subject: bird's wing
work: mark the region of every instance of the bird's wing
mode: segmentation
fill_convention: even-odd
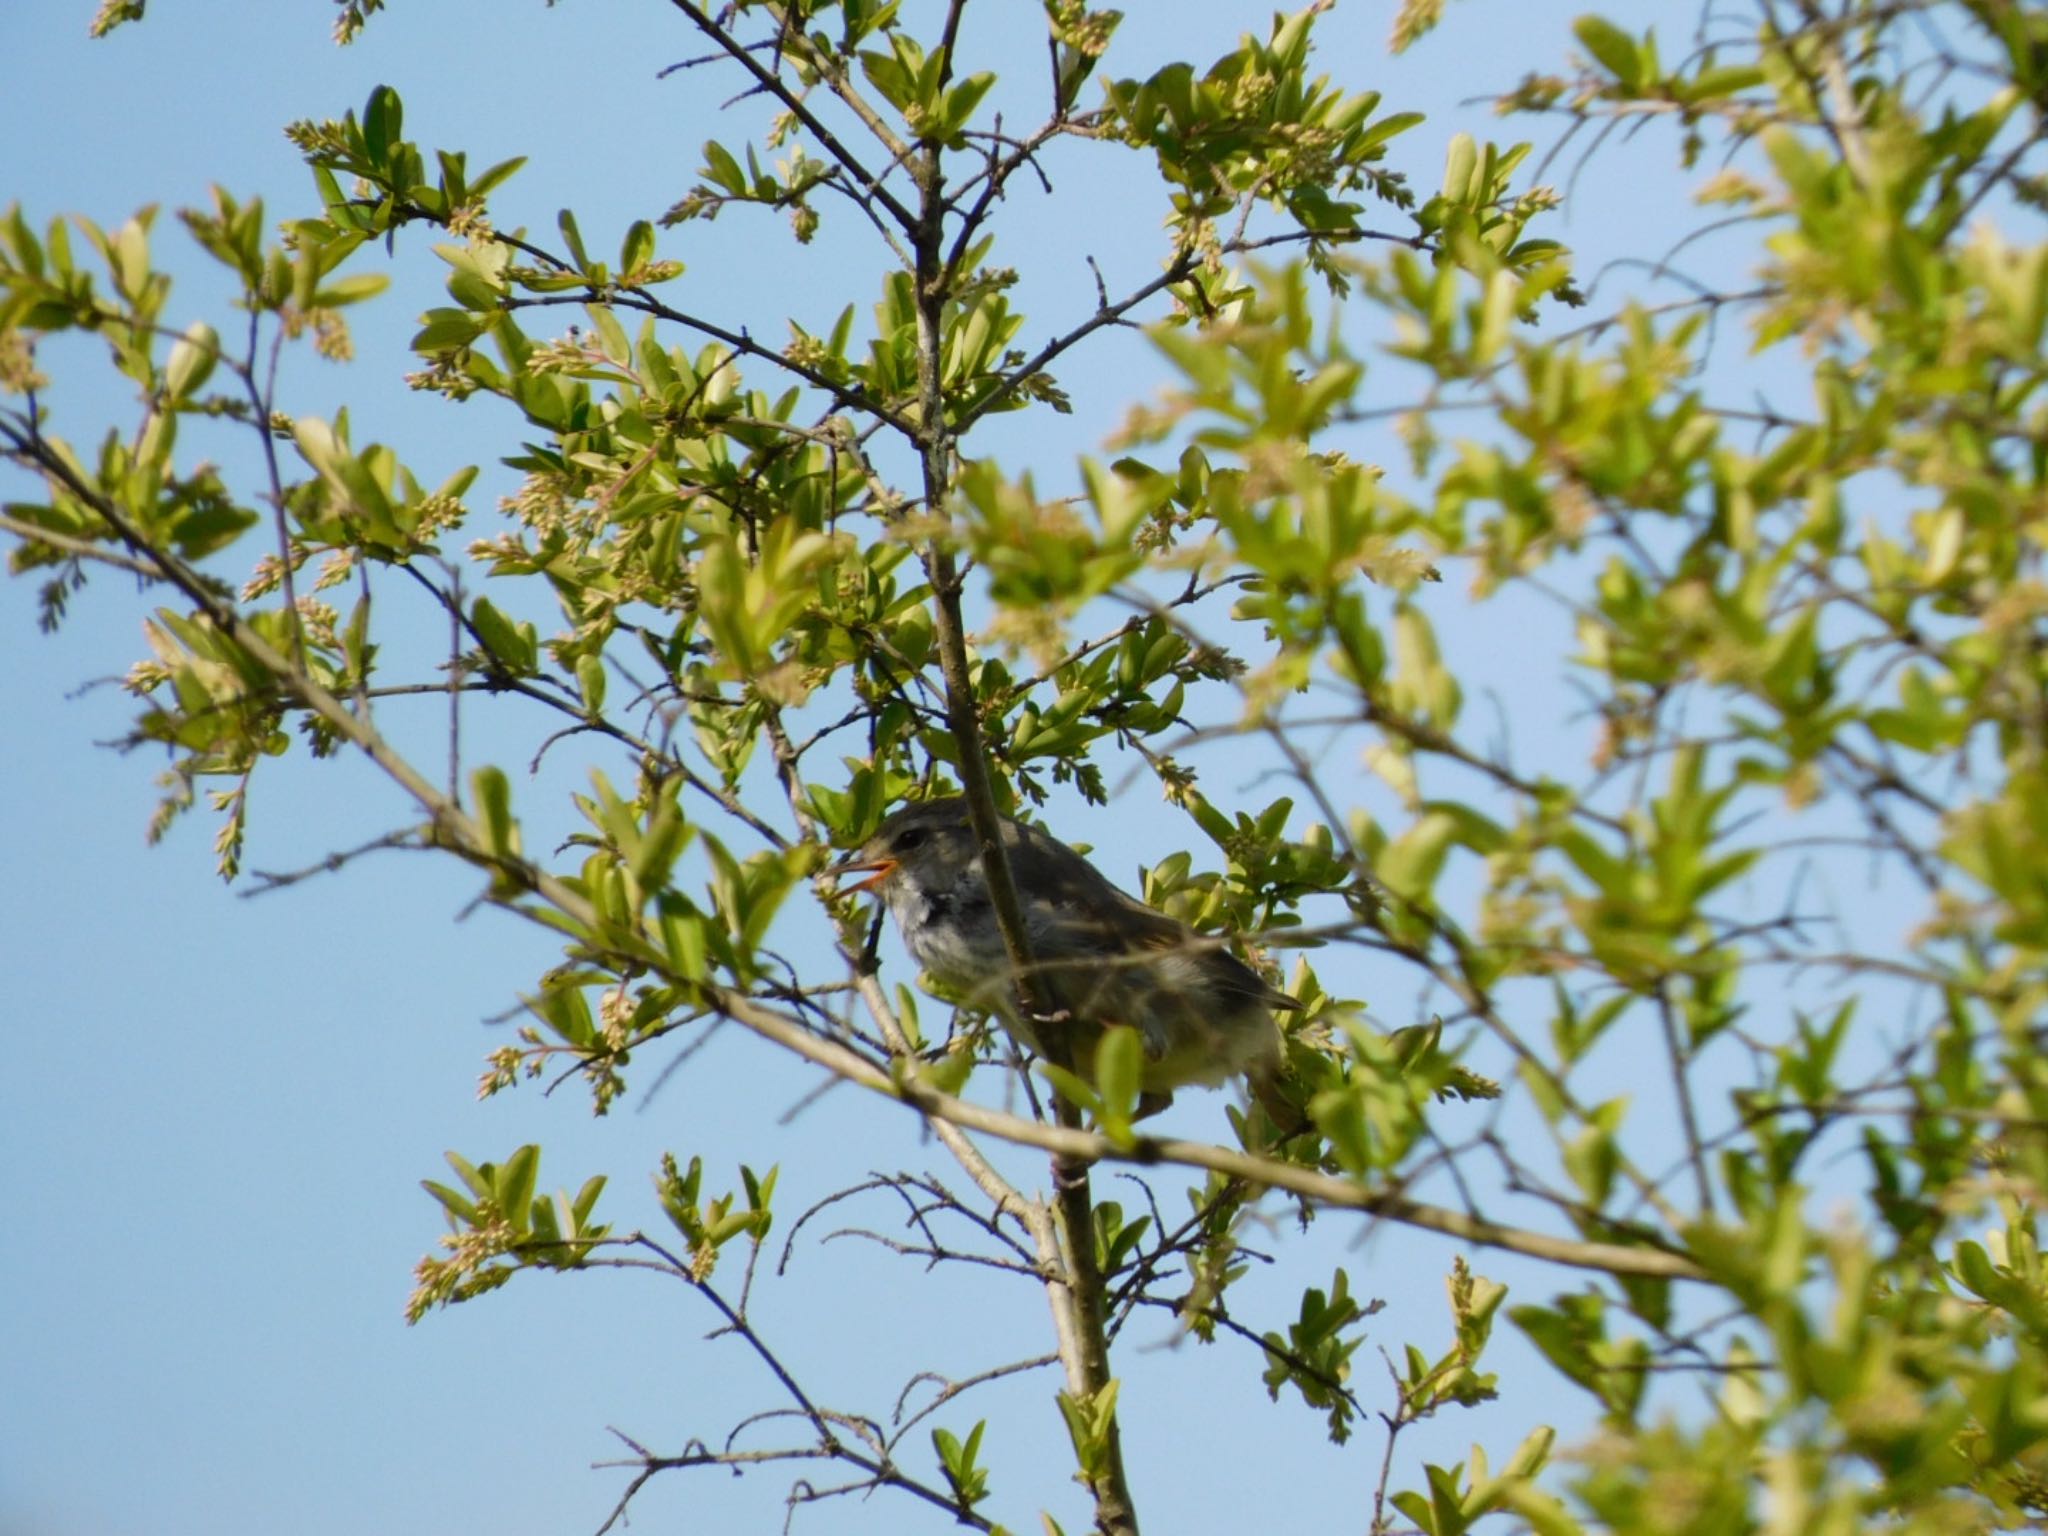
[[[1078,853],[1035,827],[1020,827],[1024,834],[1010,850],[1019,886],[1033,892],[1030,939],[1040,958],[1049,961],[1107,958],[1181,949],[1197,950],[1206,979],[1224,993],[1262,1001],[1273,1008],[1300,1009],[1300,1003],[1271,987],[1218,940],[1200,935],[1178,919],[1157,911],[1114,885]]]

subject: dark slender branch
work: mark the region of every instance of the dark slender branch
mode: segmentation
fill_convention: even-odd
[[[448,715],[448,798],[453,803],[460,803],[461,653],[461,640],[463,629],[463,611],[460,567],[451,563],[446,567],[450,581],[448,608],[449,620],[449,649],[447,667]]]
[[[78,560],[88,560],[127,572],[151,582],[166,580],[159,567],[114,548],[60,532],[43,529],[4,513],[0,513],[0,531],[14,535],[26,544],[39,544],[64,553]]]
[[[259,870],[249,871],[255,884],[240,893],[245,900],[295,885],[316,877],[338,872],[347,865],[371,853],[391,850],[428,851],[431,845],[424,841],[418,828],[386,834],[352,848],[331,853],[317,863],[294,870],[275,872]]]
[[[877,178],[868,172],[853,151],[816,116],[802,96],[790,89],[778,75],[754,57],[752,51],[692,0],[669,1],[754,78],[760,88],[796,117],[834,159],[862,183],[907,233],[918,224],[918,217]]]
[[[848,386],[753,340],[744,330],[736,330],[674,308],[639,290],[592,288],[575,293],[536,295],[504,299],[499,306],[506,311],[596,303],[631,309],[687,327],[733,348],[737,352],[768,362],[827,394],[835,405],[867,413],[907,436],[914,436],[915,426],[891,405],[864,392],[858,385]]]
[[[913,1427],[953,1399],[977,1387],[999,1379],[1060,1363],[1056,1352],[997,1366],[968,1377],[952,1380],[928,1371],[919,1372],[906,1383],[896,1405],[896,1414],[901,1423],[889,1443],[892,1450]],[[922,1382],[938,1383],[940,1389],[931,1402],[905,1419],[902,1415],[911,1391]]]
[[[286,503],[273,426],[276,377],[284,334],[280,324],[273,337],[264,384],[259,391],[255,373],[262,308],[252,305],[249,317],[247,366],[233,368],[244,384],[255,417],[254,426],[261,442],[270,489],[282,594],[289,617],[293,660],[302,672],[306,667],[304,623],[297,605],[294,570]]]
[[[1165,272],[1112,305],[1101,307],[1087,319],[1044,345],[1030,359],[1007,371],[1001,384],[975,407],[963,412],[955,430],[963,434],[975,423],[1008,402],[1026,382],[1075,345],[1105,327],[1119,323],[1125,315],[1156,294],[1190,277],[1199,263],[1195,253],[1185,250],[1171,263]]]
[[[1668,976],[1659,978],[1655,991],[1655,1002],[1674,1095],[1687,1149],[1687,1159],[1694,1177],[1696,1201],[1703,1217],[1711,1218],[1714,1212],[1713,1185],[1708,1169],[1688,1072],[1689,1056],[1680,1035],[1676,1009],[1671,996],[1672,979]]]
[[[795,1406],[794,1414],[811,1424],[818,1445],[806,1450],[747,1452],[732,1450],[732,1440],[749,1426],[782,1415],[787,1409],[756,1415],[734,1427],[722,1452],[699,1451],[678,1457],[656,1457],[629,1440],[639,1455],[639,1473],[600,1530],[600,1535],[622,1519],[636,1491],[657,1471],[700,1465],[734,1465],[748,1460],[765,1461],[820,1458],[846,1463],[865,1473],[864,1480],[848,1489],[889,1485],[950,1513],[960,1523],[985,1532],[994,1527],[950,1490],[941,1490],[906,1474],[894,1462],[878,1426],[867,1420],[819,1406],[748,1319],[743,1309],[730,1303],[718,1289],[697,1275],[692,1265],[644,1234],[637,1232],[622,1240],[622,1246],[643,1248],[659,1260],[661,1270],[689,1283],[725,1320],[718,1332],[738,1337],[772,1375]],[[867,1453],[849,1444],[837,1430],[851,1428],[873,1449]],[[641,1260],[591,1258],[585,1262],[592,1267],[631,1266]]]

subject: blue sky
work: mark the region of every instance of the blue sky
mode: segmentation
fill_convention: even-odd
[[[474,1102],[471,1085],[518,991],[555,958],[545,938],[471,904],[477,882],[455,866],[397,855],[254,901],[214,880],[203,812],[144,848],[156,761],[95,748],[128,722],[115,678],[141,653],[138,620],[158,600],[102,574],[55,637],[36,633],[30,584],[0,584],[0,710],[11,724],[0,760],[0,931],[13,1049],[0,1097],[0,1157],[13,1176],[0,1273],[0,1536],[167,1536],[224,1530],[551,1533],[595,1530],[621,1483],[585,1467],[618,1452],[607,1425],[669,1450],[779,1399],[698,1297],[635,1275],[532,1278],[407,1330],[400,1315],[412,1261],[438,1234],[436,1211],[417,1188],[450,1146],[481,1160],[541,1140],[545,1188],[608,1171],[621,1222],[655,1221],[644,1178],[663,1150],[710,1153],[713,1179],[780,1161],[788,1215],[866,1170],[943,1166],[914,1123],[842,1089],[781,1123],[815,1080],[730,1030],[663,1088],[595,1121],[573,1089]],[[0,10],[0,141],[18,147],[0,200],[117,223],[141,203],[200,204],[211,181],[268,198],[273,219],[311,207],[310,183],[278,129],[291,118],[339,116],[384,81],[406,95],[408,137],[470,150],[472,166],[523,153],[532,161],[498,198],[497,222],[545,228],[570,203],[596,246],[680,196],[707,135],[743,139],[748,108],[718,126],[728,78],[655,71],[701,50],[667,5],[399,0],[350,51],[331,47],[326,6],[230,1],[171,8],[97,46],[84,38],[91,4],[46,2]],[[1381,1445],[1372,1427],[1337,1451],[1298,1402],[1267,1406],[1248,1351],[1171,1349],[1164,1324],[1144,1325],[1124,1402],[1140,1505],[1156,1529],[1222,1529],[1271,1518],[1278,1498],[1304,1526],[1359,1525]],[[850,1239],[805,1245],[756,1299],[763,1329],[828,1399],[884,1415],[911,1369],[965,1372],[1046,1347],[1043,1305],[1012,1280],[922,1272]],[[1573,7],[1462,0],[1443,32],[1400,60],[1383,51],[1392,5],[1342,5],[1323,28],[1323,66],[1433,120],[1399,142],[1393,161],[1430,188],[1452,123],[1509,136],[1466,102],[1562,52]],[[415,239],[391,295],[358,315],[358,362],[299,366],[287,381],[295,410],[351,405],[358,437],[394,441],[427,482],[507,452],[506,418],[404,392],[405,339],[439,281]],[[777,336],[785,312],[826,326],[847,295],[846,262],[873,262],[844,216],[808,251],[729,216],[661,246],[688,259],[691,299]],[[1020,300],[1048,331],[1093,305],[1088,253],[1123,287],[1157,270],[1157,216],[1106,157],[1076,154],[1058,173],[1089,189],[1103,224],[1083,235],[1019,198],[1008,229],[1043,270]],[[1453,1249],[1436,1239],[1324,1220],[1308,1238],[1273,1233],[1283,1278],[1255,1293],[1278,1305],[1340,1264],[1390,1309],[1374,1340],[1449,1339],[1440,1283]],[[292,761],[259,789],[248,867],[290,868],[389,827],[405,809],[360,763]],[[1076,1495],[1040,1470],[1064,1456],[1043,1372],[939,1420],[960,1432],[990,1415],[1000,1518],[1027,1527],[1043,1499],[1078,1529]],[[992,439],[1005,462],[1059,484],[1161,374],[1134,337],[1067,377],[1077,415]],[[1662,151],[1617,147],[1600,167],[1626,184],[1561,232],[1593,256],[1660,251],[1659,221],[1683,219],[1682,187]],[[635,1509],[642,1528],[777,1529],[784,1478],[659,1478]],[[1170,47],[1206,64],[1263,10],[1139,1],[1120,41],[1127,71],[1151,69]],[[1176,832],[1147,802],[1055,823],[1120,878],[1171,850]],[[1483,1427],[1497,1461],[1509,1426],[1583,1409],[1527,1394],[1500,1418],[1428,1425],[1414,1440],[1449,1460]],[[124,406],[89,389],[91,342],[45,364],[77,429]],[[1451,638],[1511,691],[1525,643],[1486,614]],[[884,1496],[798,1516],[798,1529],[897,1531],[910,1511]],[[218,292],[165,215],[157,239],[185,275],[170,314],[218,313]],[[522,730],[476,718],[471,752],[520,751]],[[1177,1108],[1179,1129],[1221,1133],[1219,1100]],[[582,773],[564,762],[520,795],[537,808]],[[1002,66],[1027,41],[969,32]],[[1012,24],[1038,7],[986,0],[977,10]],[[1370,1345],[1359,1370],[1369,1403],[1385,1397]],[[393,729],[424,742],[434,720],[398,717]]]

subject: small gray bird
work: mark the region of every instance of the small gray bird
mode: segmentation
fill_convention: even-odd
[[[1136,1029],[1145,1049],[1140,1116],[1165,1108],[1181,1084],[1215,1086],[1242,1072],[1284,1134],[1300,1128],[1303,1118],[1272,1087],[1281,1062],[1282,1040],[1272,1011],[1302,1006],[1268,985],[1216,938],[1206,937],[1119,890],[1072,849],[1038,827],[1004,818],[1001,833],[1025,923],[1037,992],[1057,1012],[1042,1018],[1024,1018],[964,799],[949,797],[915,803],[891,816],[835,873],[872,872],[849,890],[876,890],[886,903],[914,960],[940,983],[997,1016],[1014,1037],[1040,1056],[1047,1054],[1043,1032],[1058,1028],[1072,1065],[1085,1076],[1092,1072],[1097,1042],[1106,1029],[1119,1023]]]

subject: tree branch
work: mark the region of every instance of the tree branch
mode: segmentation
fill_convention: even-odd
[[[865,168],[857,156],[813,113],[802,97],[789,89],[774,71],[765,66],[723,26],[691,0],[669,1],[754,78],[760,89],[780,102],[848,172],[860,180],[907,232],[919,222],[910,209]],[[903,151],[873,112],[860,113],[861,104],[849,103],[872,133],[900,159]],[[847,93],[835,90],[844,100]]]
[[[859,1086],[903,1103],[956,1128],[977,1131],[1078,1162],[1108,1161],[1143,1166],[1174,1164],[1220,1173],[1260,1187],[1280,1189],[1333,1208],[1351,1209],[1473,1243],[1568,1266],[1619,1275],[1702,1281],[1704,1272],[1680,1251],[1570,1239],[1523,1229],[1389,1193],[1322,1172],[1209,1143],[1142,1136],[1116,1142],[1098,1132],[1029,1120],[946,1094],[912,1077],[894,1078],[843,1046],[818,1036],[798,1022],[730,989],[709,987],[714,1008],[729,1018]]]

